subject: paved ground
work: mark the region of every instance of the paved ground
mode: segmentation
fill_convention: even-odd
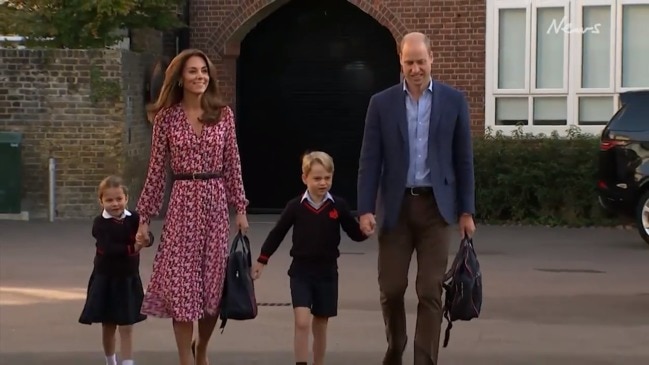
[[[441,364],[522,365],[649,364],[649,354],[649,246],[640,241],[635,232],[610,229],[557,229],[514,227],[479,227],[476,243],[484,277],[485,297],[482,317],[476,321],[459,323],[454,327],[449,347],[441,351]],[[77,324],[91,265],[93,247],[87,223],[5,222],[0,222],[0,365],[35,365],[102,364],[99,327]],[[379,364],[385,345],[376,280],[376,242],[372,240],[361,244],[345,241],[341,261],[340,316],[331,322],[328,364],[336,365]],[[291,364],[292,322],[290,306],[261,307],[259,318],[252,321],[230,323],[224,334],[216,333],[211,346],[211,363],[222,365],[245,364]],[[152,319],[136,328],[137,359],[139,364],[175,365],[174,343],[169,321]],[[257,285],[259,302],[288,303],[289,297],[286,274],[288,244],[284,244]],[[251,238],[255,253],[276,216],[253,216]],[[409,333],[414,331],[415,294],[413,284],[408,289]],[[148,282],[153,250],[144,252],[142,267],[144,280]],[[409,343],[405,364],[411,364],[411,347]],[[154,226],[158,238],[160,224]]]

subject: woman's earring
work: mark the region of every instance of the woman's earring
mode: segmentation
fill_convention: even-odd
[[[179,81],[178,84],[179,87],[182,87],[183,85],[181,81]]]

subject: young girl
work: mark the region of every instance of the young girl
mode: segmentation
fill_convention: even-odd
[[[93,220],[92,234],[96,241],[96,253],[94,259],[94,268],[89,280],[86,302],[78,322],[84,324],[101,323],[103,348],[106,358],[106,365],[117,365],[115,353],[117,328],[119,328],[122,365],[133,365],[132,354],[132,325],[147,319],[140,311],[144,294],[139,272],[139,251],[153,243],[153,235],[149,232],[149,242],[136,242],[135,238],[139,227],[139,215],[126,209],[128,198],[128,191],[119,177],[109,176],[100,183],[98,191],[99,202],[104,211]]]

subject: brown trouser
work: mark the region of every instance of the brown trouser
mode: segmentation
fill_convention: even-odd
[[[388,348],[383,365],[401,365],[402,355],[407,342],[406,319],[404,303],[404,296],[408,283],[408,273],[413,250],[417,252],[416,294],[418,298],[417,315],[414,344],[414,365],[437,365],[442,317],[442,286],[447,264],[450,238],[448,225],[441,216],[432,192],[415,196],[408,193],[405,194],[397,225],[392,230],[379,232],[378,276],[381,304],[386,330]]]

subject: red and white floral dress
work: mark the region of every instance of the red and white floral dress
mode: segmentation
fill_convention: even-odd
[[[160,318],[172,318],[178,321],[195,321],[207,315],[217,315],[222,292],[229,245],[229,217],[228,204],[234,207],[238,213],[245,213],[248,202],[244,193],[233,112],[229,107],[224,107],[220,120],[217,124],[203,126],[200,137],[194,132],[181,105],[177,105],[161,110],[156,116],[153,131],[151,153],[147,177],[137,207],[142,222],[149,223],[151,217],[158,215],[163,201],[165,180],[165,161],[169,158],[173,174],[221,172],[222,178],[203,180],[178,180],[174,182],[157,253],[154,260],[152,275],[144,298],[141,313]]]

